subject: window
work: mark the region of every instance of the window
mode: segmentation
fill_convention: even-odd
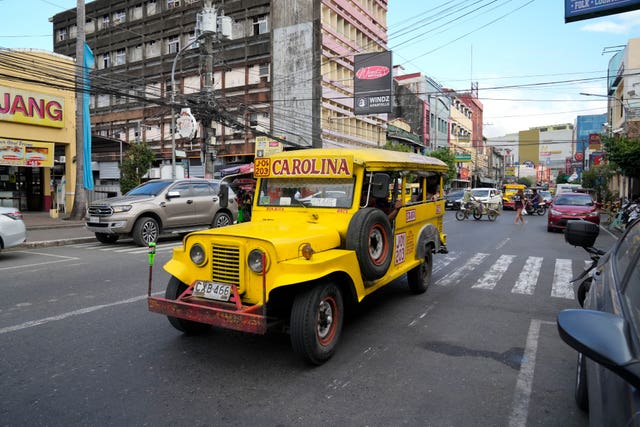
[[[64,28],[59,30],[58,31],[57,36],[57,40],[59,41],[63,41],[67,39],[68,37],[66,28]]]
[[[126,62],[126,49],[122,48],[123,49],[119,49],[116,51],[115,60],[115,65],[124,65]]]
[[[179,53],[180,47],[180,43],[178,35],[173,37],[170,37],[167,42],[168,48],[168,53],[175,54]]]
[[[264,34],[269,32],[267,17],[266,15],[262,15],[262,16],[255,17],[253,21],[253,35]]]
[[[102,59],[102,69],[110,67],[110,54],[108,53],[104,53]]]
[[[129,58],[131,62],[134,62],[142,60],[142,44],[140,44],[129,49]]]
[[[110,19],[109,15],[103,15],[101,21],[101,28],[108,28],[110,23]]]
[[[157,7],[156,0],[151,0],[146,2],[147,15],[152,15],[157,13]]]
[[[167,0],[167,8],[170,9],[175,8],[180,6],[180,0]]]
[[[125,10],[118,10],[120,11],[116,11],[113,15],[113,24],[116,25],[126,22],[126,14]]]
[[[77,34],[77,25],[72,25],[69,29],[69,38],[76,38]]]

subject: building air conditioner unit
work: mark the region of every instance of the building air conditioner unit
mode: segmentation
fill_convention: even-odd
[[[57,160],[60,163],[66,163],[66,156],[59,156]]]

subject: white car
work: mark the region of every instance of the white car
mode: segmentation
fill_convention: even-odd
[[[485,205],[499,210],[502,209],[502,195],[500,191],[494,188],[475,188],[471,190],[472,196],[478,201],[482,202]]]
[[[0,207],[0,250],[20,245],[26,241],[26,228],[24,223],[22,220],[22,214],[18,209],[10,207]]]

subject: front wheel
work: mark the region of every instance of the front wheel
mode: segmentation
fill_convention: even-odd
[[[433,261],[433,255],[431,251],[431,247],[428,246],[424,261],[418,266],[413,268],[407,273],[407,277],[409,288],[414,294],[422,294],[427,290],[431,282]]]
[[[157,221],[150,217],[142,217],[137,220],[134,227],[132,236],[135,243],[139,246],[148,246],[149,243],[153,242],[157,242],[160,232],[160,228]]]
[[[495,221],[497,217],[497,213],[494,211],[489,211],[487,215],[490,222],[491,221]]]
[[[317,285],[297,295],[294,300],[291,312],[290,323],[290,330],[292,346],[295,352],[312,364],[320,365],[327,361],[334,353],[341,334],[344,319],[343,304],[343,298],[340,290],[333,282],[320,285]]]
[[[117,234],[103,233],[95,233],[95,236],[98,241],[102,243],[109,244],[114,243],[119,239],[119,235]]]
[[[220,211],[216,213],[212,222],[212,228],[222,227],[224,226],[231,225],[233,222],[231,215],[226,212],[222,211]]]
[[[212,325],[187,320],[170,316],[167,317],[171,325],[178,330],[190,335],[200,334],[210,329]],[[176,300],[187,288],[188,286],[172,275],[168,283],[165,294],[165,298],[171,300]]]
[[[463,221],[466,217],[466,210],[461,208],[460,210],[456,211],[456,212],[455,216],[458,221]]]

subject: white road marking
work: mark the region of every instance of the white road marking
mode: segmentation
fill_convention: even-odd
[[[65,313],[58,315],[36,320],[25,322],[17,325],[1,328],[0,329],[0,335],[21,330],[65,319],[69,317],[81,315],[89,313],[106,308],[136,302],[147,298],[147,294],[111,303],[93,306]],[[158,292],[151,294],[154,295],[162,294],[165,292]]]
[[[441,286],[446,286],[456,284],[468,273],[474,270],[489,254],[483,253],[476,253],[472,258],[467,261],[467,263],[450,274],[442,278],[435,284]]]
[[[439,271],[447,266],[452,262],[457,259],[458,255],[450,252],[445,258],[437,257],[435,262],[434,263],[434,268],[432,272],[433,273],[435,273]]]
[[[496,262],[472,287],[473,288],[487,289],[489,290],[493,289],[506,271],[512,262],[516,255],[501,255]]]
[[[551,297],[555,297],[571,299],[575,298],[573,287],[570,282],[572,278],[572,261],[569,259],[557,259],[554,272],[554,279],[552,285]]]
[[[533,257],[529,256],[511,292],[513,293],[526,294],[532,295],[539,277],[543,259],[542,257]]]
[[[510,238],[506,238],[500,243],[496,246],[496,251],[501,249],[504,245],[510,241]]]
[[[536,357],[539,338],[540,326],[543,323],[549,325],[554,325],[554,322],[543,321],[536,319],[532,319],[530,325],[527,337],[522,361],[514,392],[511,414],[509,420],[509,427],[522,427],[526,426],[528,415],[529,404],[532,391]]]
[[[39,266],[72,261],[78,260],[81,258],[50,254],[27,251],[14,251],[16,252],[39,255],[48,257],[59,258],[53,261],[35,262],[30,262],[26,264],[22,264],[5,267],[0,267],[0,271],[8,270],[12,269],[27,268],[32,269]]]

